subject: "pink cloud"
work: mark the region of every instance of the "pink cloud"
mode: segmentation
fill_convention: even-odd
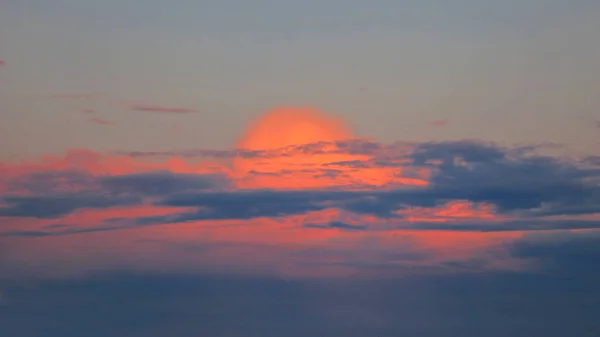
[[[442,127],[448,125],[449,121],[445,119],[441,119],[443,120],[435,120],[428,122],[428,125],[434,127]]]
[[[0,66],[5,66],[6,64],[7,63],[3,60],[0,60]]]
[[[98,124],[105,125],[115,125],[115,123],[111,121],[106,120],[99,118],[89,118],[88,120],[91,122]]]
[[[186,108],[166,107],[162,106],[142,105],[130,105],[129,107],[131,110],[138,111],[154,112],[171,113],[194,113],[198,112],[198,110],[191,108]]]

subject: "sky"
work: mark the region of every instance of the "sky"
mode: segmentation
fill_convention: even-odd
[[[595,268],[600,259],[600,123],[600,2],[593,0],[474,1],[334,0],[276,1],[272,0],[162,1],[0,0],[0,330],[15,336],[145,336],[351,336],[597,336],[600,332],[600,272]]]

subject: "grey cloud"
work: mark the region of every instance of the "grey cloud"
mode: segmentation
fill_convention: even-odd
[[[3,199],[7,206],[0,208],[0,216],[9,217],[55,218],[66,215],[76,210],[86,208],[105,208],[117,206],[129,206],[141,203],[141,198],[134,196],[130,197],[124,196],[115,196],[95,194],[72,193],[70,194],[60,194],[44,196],[10,197],[4,197]]]
[[[219,189],[226,187],[229,183],[226,178],[220,175],[177,174],[166,171],[155,171],[153,172],[113,176],[107,176],[100,178],[100,184],[107,189],[115,192],[139,194],[149,196],[165,196],[176,192],[180,193],[188,191]]]
[[[345,222],[333,221],[335,222],[323,223],[325,224],[315,223],[308,223],[303,225],[303,227],[308,228],[331,229],[354,230],[366,230],[368,226],[362,225],[356,225],[344,223]]]

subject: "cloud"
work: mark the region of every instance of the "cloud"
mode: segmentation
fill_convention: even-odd
[[[182,158],[169,158],[163,161],[142,161],[126,156],[102,153],[86,149],[71,149],[63,155],[46,155],[36,159],[17,162],[0,163],[0,193],[3,182],[5,184],[16,179],[22,179],[31,174],[50,171],[64,172],[69,171],[82,171],[94,175],[114,175],[129,174],[165,170],[178,173],[195,173],[199,174],[212,173],[222,173],[227,172],[227,168],[216,163],[206,162],[195,164],[189,164]]]
[[[539,154],[541,146],[508,147],[480,141],[470,141],[384,144],[370,140],[353,139],[286,146],[272,149],[197,150],[136,153],[113,155],[84,150],[71,151],[64,156],[49,156],[43,160],[1,165],[0,242],[9,244],[12,256],[26,266],[36,259],[51,258],[68,270],[57,274],[83,273],[120,264],[137,269],[134,251],[144,251],[151,270],[169,268],[206,271],[225,267],[229,272],[277,274],[292,277],[338,277],[345,275],[390,275],[430,273],[522,270],[530,258],[511,253],[510,244],[528,234],[572,230],[597,231],[600,217],[600,171],[593,158],[563,158]],[[176,156],[205,157],[220,159],[243,158],[256,161],[248,172],[205,162],[193,165]],[[66,249],[81,252],[81,262],[68,266],[60,252]],[[239,183],[250,179],[270,179],[269,183],[283,181],[287,183],[250,187]],[[182,251],[149,243],[157,240],[191,249]],[[268,168],[268,163],[282,160],[291,165]],[[245,267],[240,257],[253,260],[252,268]],[[83,247],[77,243],[84,234],[89,246]],[[417,179],[426,183],[406,183],[406,179]],[[389,184],[367,184],[371,181],[385,181]],[[26,251],[35,251],[38,258],[31,257]],[[161,156],[170,158],[161,162],[155,160]],[[105,250],[110,241],[111,253]]]
[[[290,219],[311,214],[318,217],[298,225],[308,229],[323,229],[360,230],[366,232],[420,231],[473,232],[489,233],[598,228],[598,222],[592,218],[586,220],[580,216],[595,216],[600,213],[598,186],[588,182],[599,175],[598,170],[580,166],[575,162],[542,156],[520,149],[504,149],[494,145],[476,142],[454,142],[450,143],[427,143],[416,145],[410,154],[401,154],[402,160],[409,159],[404,165],[420,165],[432,169],[429,185],[386,189],[367,189],[273,190],[260,189],[242,190],[235,189],[235,178],[222,174],[196,174],[159,171],[96,177],[83,172],[37,173],[14,179],[8,190],[26,192],[30,194],[16,198],[7,195],[4,199],[7,206],[2,214],[6,217],[56,217],[87,208],[107,208],[148,204],[182,210],[158,215],[141,215],[135,218],[113,217],[100,224],[82,229],[72,228],[45,230],[34,229],[5,232],[5,235],[29,236],[60,235],[99,231],[110,231],[168,224],[207,223],[211,221],[251,221],[263,219]],[[37,205],[48,200],[56,200],[53,207],[41,208]],[[99,196],[120,196],[107,203]],[[346,215],[324,215],[336,210]],[[378,165],[389,166],[389,162],[379,162]],[[357,170],[362,166],[351,165]]]
[[[387,158],[391,155],[409,154],[413,147],[413,144],[407,143],[395,143],[390,145],[386,145],[368,140],[362,139],[347,139],[349,140],[331,141],[324,141],[295,145],[290,145],[268,149],[256,149],[238,148],[231,150],[197,149],[187,150],[165,151],[120,151],[115,154],[129,157],[137,158],[172,157],[195,158],[229,158],[240,157],[244,159],[264,159],[300,156],[301,155],[311,156],[320,155],[361,155]],[[344,161],[334,161],[322,163],[325,165],[345,164]]]
[[[81,99],[86,100],[98,98],[102,96],[101,94],[97,93],[64,93],[62,94],[55,94],[51,96],[51,97],[55,99],[72,100],[79,100]]]
[[[98,189],[98,185],[96,179],[92,174],[80,169],[69,169],[65,170],[41,170],[16,176],[7,183],[3,195],[49,195],[57,193],[62,193],[69,192],[73,193],[78,192],[85,192]]]
[[[281,204],[286,211],[291,211],[290,204],[302,211],[309,205],[314,209],[320,203],[361,213],[368,213],[386,217],[408,206],[432,207],[453,200],[464,200],[476,203],[487,203],[496,206],[499,212],[509,214],[516,211],[521,211],[528,216],[541,216],[600,212],[600,208],[593,206],[599,204],[600,192],[597,186],[586,181],[599,178],[599,170],[580,168],[576,163],[543,156],[515,154],[515,151],[506,150],[490,145],[471,142],[454,142],[456,143],[423,144],[416,147],[413,153],[409,155],[413,165],[431,168],[433,172],[428,186],[377,191],[319,191],[277,192],[249,191],[239,195],[234,192],[217,196],[187,194],[164,202],[181,206],[204,205],[210,199],[214,198],[226,203],[240,204],[250,206],[254,200],[262,200],[269,205]],[[258,211],[257,216],[273,214],[262,214]]]
[[[149,196],[165,197],[174,193],[184,193],[188,191],[196,191],[222,189],[229,185],[227,178],[221,175],[203,174],[177,174],[167,171],[155,171],[151,172],[116,176],[108,176],[100,179],[100,184],[109,190],[118,193],[128,193]]]
[[[95,118],[95,117],[93,118],[89,118],[88,120],[93,123],[107,126],[111,125],[115,125],[117,123],[110,121],[99,118]]]
[[[600,168],[600,156],[588,156],[582,160],[582,164],[583,163],[599,168]]]
[[[6,61],[2,60],[0,60],[0,67],[1,67],[6,65]]]
[[[522,153],[520,149],[503,149],[496,146],[471,142],[456,142],[452,143],[420,145],[411,156],[414,164],[433,166],[435,172],[432,176],[431,183],[440,192],[453,194],[457,198],[462,197],[472,201],[486,201],[494,203],[504,210],[531,209],[542,207],[571,207],[578,203],[593,202],[598,199],[598,187],[591,181],[598,179],[599,170],[580,167],[576,161],[539,155],[532,153]],[[439,161],[439,165],[428,165],[427,161]]]
[[[167,113],[184,114],[191,113],[195,113],[199,111],[193,108],[170,107],[159,106],[147,105],[130,105],[129,107],[131,110],[138,111],[154,112]]]
[[[432,222],[416,223],[402,228],[409,228],[413,230],[428,231],[438,231],[475,232],[525,232],[565,230],[600,229],[600,222],[597,220],[544,220],[536,219],[538,220],[517,221],[519,220],[499,221],[479,221],[471,223],[446,223]]]
[[[141,203],[138,197],[133,197],[104,195],[92,193],[66,193],[43,196],[30,196],[26,197],[14,196],[7,196],[3,198],[5,206],[0,209],[0,217],[21,217],[44,218],[55,218],[66,215],[76,210],[86,208],[107,208],[115,206],[132,205]]]
[[[436,120],[430,121],[427,123],[429,126],[436,127],[440,127],[447,126],[449,123],[449,121],[445,119],[441,119],[443,120]]]
[[[77,210],[87,208],[108,208],[118,206],[140,205],[146,199],[154,197],[166,198],[175,192],[183,193],[188,190],[197,191],[223,188],[228,183],[226,179],[218,175],[204,175],[176,174],[166,171],[161,171],[123,175],[101,176],[93,175],[83,171],[72,170],[55,172],[50,171],[38,172],[16,178],[7,185],[6,191],[0,200],[4,202],[4,207],[0,208],[0,217],[19,217],[52,218],[66,215]]]
[[[310,228],[332,229],[353,230],[365,230],[367,227],[363,225],[354,225],[341,222],[337,221],[334,222],[322,224],[318,224],[308,223],[303,225],[303,227]]]
[[[417,145],[409,155],[402,155],[401,159],[410,161],[402,165],[429,168],[431,172],[428,185],[402,186],[376,190],[369,189],[273,190],[256,189],[243,191],[223,190],[223,186],[235,184],[234,177],[222,178],[212,175],[200,175],[155,173],[139,175],[128,175],[105,178],[103,187],[112,193],[120,193],[125,188],[143,198],[161,197],[154,203],[165,206],[209,208],[211,212],[199,212],[194,219],[246,219],[296,214],[334,208],[386,218],[404,218],[403,211],[412,207],[435,207],[455,201],[465,201],[477,204],[486,204],[494,207],[498,215],[537,217],[571,214],[592,214],[600,211],[600,188],[590,181],[600,178],[600,170],[580,167],[576,163],[545,156],[523,154],[513,149],[503,149],[492,145],[473,142],[454,142],[450,143],[429,143]],[[315,180],[322,175],[329,180],[328,172],[332,172],[334,177],[345,172],[326,169],[322,169],[311,173]],[[202,184],[213,184],[216,180],[222,179],[220,190],[207,191]],[[391,158],[386,162],[379,162],[374,165],[386,166],[396,158]],[[283,176],[286,172],[274,172],[266,176]],[[265,174],[258,172],[248,172],[255,176]],[[362,167],[353,165],[353,169],[360,171]]]

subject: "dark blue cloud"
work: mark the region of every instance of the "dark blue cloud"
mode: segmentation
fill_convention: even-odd
[[[201,175],[179,174],[163,171],[135,174],[112,176],[96,176],[82,171],[63,171],[61,172],[39,172],[11,181],[8,187],[8,193],[0,198],[7,206],[0,208],[0,216],[13,217],[53,218],[63,216],[79,209],[86,208],[106,208],[118,206],[127,206],[140,205],[147,197],[167,197],[169,194],[225,188],[229,182],[220,175]],[[18,195],[23,192],[27,192],[33,195]]]
[[[303,227],[308,228],[331,229],[354,230],[366,230],[368,226],[362,225],[355,225],[344,223],[345,222],[333,221],[335,222],[323,223],[308,223],[303,225]]]
[[[126,206],[139,204],[142,200],[137,196],[116,196],[88,193],[67,193],[46,196],[4,197],[3,200],[7,206],[0,208],[0,216],[9,217],[55,218],[66,215],[76,210],[86,208],[106,208],[118,206]]]
[[[542,231],[565,230],[588,229],[600,229],[600,221],[596,220],[552,220],[532,219],[530,220],[485,221],[479,221],[448,223],[426,222],[428,223],[414,223],[409,225],[393,227],[395,229],[408,229],[424,231],[430,230],[439,231],[437,230],[468,232],[497,232],[520,231]]]
[[[507,153],[497,146],[492,144],[475,141],[457,141],[453,142],[427,143],[418,144],[409,156],[413,159],[414,163],[418,165],[424,165],[429,163],[433,159],[442,160],[445,165],[452,165],[455,159],[461,159],[467,162],[474,163],[488,163],[501,161],[506,158]]]
[[[208,211],[200,210],[196,215],[198,219],[244,219],[260,217],[269,217],[298,214],[327,208],[324,204],[319,205],[320,202],[328,201],[344,194],[344,192],[279,191],[269,190],[250,190],[248,191],[220,192],[207,192],[180,194],[166,198],[158,205],[180,207],[208,207]]]
[[[228,183],[227,179],[220,175],[179,174],[168,172],[170,171],[156,171],[152,172],[126,175],[111,176],[107,176],[100,178],[100,184],[107,189],[115,193],[123,193],[136,194],[146,196],[165,196],[174,193],[182,193],[188,191],[197,191],[215,189],[220,189],[227,187]]]
[[[80,190],[95,190],[99,188],[97,178],[87,172],[79,170],[68,170],[64,171],[44,171],[36,172],[23,176],[18,177],[10,181],[7,187],[8,193],[29,192],[38,195],[42,195],[55,194],[61,191],[77,189]]]
[[[477,202],[486,202],[496,205],[501,211],[528,210],[550,205],[555,212],[581,204],[593,204],[600,205],[600,188],[589,180],[600,178],[600,172],[595,169],[583,168],[575,162],[547,156],[538,155],[530,149],[517,148],[511,149],[504,149],[494,145],[476,142],[421,143],[410,156],[414,165],[429,165],[433,170],[431,193],[446,198],[462,199]],[[431,164],[435,161],[441,161],[441,164]]]

